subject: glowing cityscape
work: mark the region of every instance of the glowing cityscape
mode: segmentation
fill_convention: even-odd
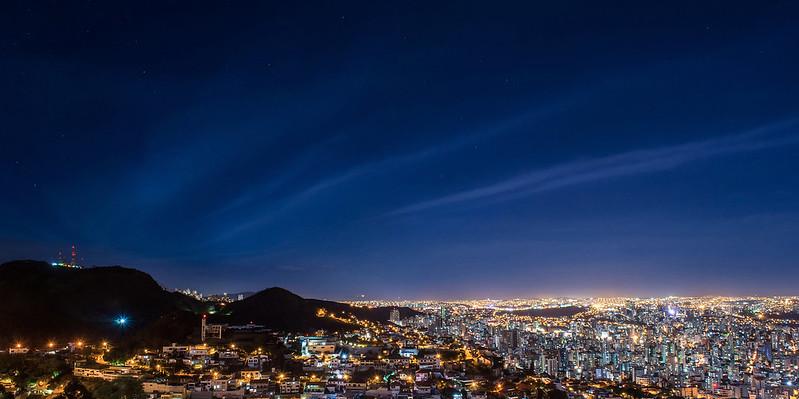
[[[335,313],[323,308],[316,309],[316,318],[343,321],[350,329],[302,334],[277,331],[260,325],[218,325],[200,319],[201,339],[148,348],[139,347],[121,357],[111,341],[46,342],[46,346],[29,346],[27,342],[17,342],[4,356],[64,360],[74,376],[91,381],[135,381],[146,394],[164,397],[290,397],[313,398],[352,397],[397,398],[430,397],[452,398],[523,397],[639,398],[650,397],[792,399],[799,394],[799,297],[670,297],[662,298],[560,298],[448,301],[382,301],[352,302],[353,308],[391,308],[388,320],[362,320],[347,312]],[[30,386],[16,387],[12,375],[3,380],[6,391],[23,388],[41,396],[62,393],[65,387],[56,374],[45,377]],[[113,323],[124,329],[130,320],[122,314]],[[411,309],[414,313],[403,317],[398,309]]]
[[[459,1],[5,0],[0,9],[0,399],[799,399],[799,0]]]

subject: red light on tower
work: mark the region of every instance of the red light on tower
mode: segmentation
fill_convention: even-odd
[[[73,267],[77,265],[77,252],[76,247],[73,243],[71,251],[71,266],[73,266]]]

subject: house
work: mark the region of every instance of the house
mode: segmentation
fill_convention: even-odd
[[[242,370],[240,373],[242,379],[246,381],[258,380],[262,378],[262,374],[261,371],[257,370]]]

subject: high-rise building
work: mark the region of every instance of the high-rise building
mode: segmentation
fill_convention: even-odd
[[[395,324],[401,324],[401,318],[399,310],[397,308],[393,308],[390,312],[390,316],[389,321]]]

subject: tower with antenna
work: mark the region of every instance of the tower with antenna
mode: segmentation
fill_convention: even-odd
[[[68,262],[62,251],[58,250],[57,260],[51,264],[55,267],[71,268],[80,269],[81,267],[78,263],[78,258],[77,247],[73,244],[71,247],[71,256]]]
[[[70,266],[73,267],[78,267],[77,258],[77,252],[76,245],[73,244],[71,250],[71,261]]]

